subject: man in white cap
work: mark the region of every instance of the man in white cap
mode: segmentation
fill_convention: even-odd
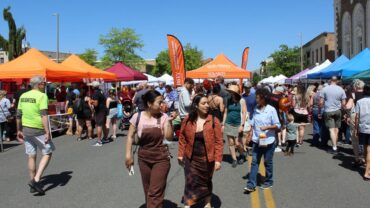
[[[337,144],[339,129],[341,127],[342,115],[341,110],[346,103],[346,95],[343,89],[337,85],[338,79],[335,75],[331,79],[330,85],[326,87],[322,90],[320,102],[321,107],[324,107],[324,120],[325,126],[329,129],[330,135],[332,142],[332,151],[329,152],[335,154],[339,152],[338,151]]]
[[[31,90],[22,94],[19,100],[17,112],[17,139],[21,142],[25,144],[25,151],[28,156],[28,167],[31,180],[28,184],[31,188],[30,193],[38,192],[40,194],[45,194],[40,183],[40,180],[44,171],[48,165],[55,147],[50,137],[50,134],[48,126],[48,96],[44,93],[46,84],[44,76],[35,76],[30,79]],[[40,148],[43,155],[36,170],[36,160],[37,148]]]

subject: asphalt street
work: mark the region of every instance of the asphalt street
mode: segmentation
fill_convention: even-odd
[[[23,208],[61,208],[65,207],[74,208],[85,207],[130,208],[145,207],[144,195],[142,187],[140,173],[135,164],[135,175],[130,177],[124,166],[124,147],[126,139],[124,131],[116,141],[106,144],[102,147],[91,147],[92,141],[85,140],[77,142],[74,136],[61,136],[54,138],[56,149],[51,162],[42,179],[47,195],[41,196],[35,196],[29,192],[28,181],[27,163],[23,145],[6,145],[6,151],[0,154],[0,207]],[[296,154],[291,157],[284,156],[283,153],[275,153],[274,160],[274,187],[269,190],[258,189],[253,194],[245,194],[243,190],[246,182],[245,178],[248,172],[248,162],[232,169],[229,159],[228,150],[225,144],[224,159],[221,170],[214,175],[214,194],[212,202],[213,207],[238,208],[251,207],[255,208],[262,207],[296,208],[301,207],[366,208],[370,207],[370,182],[362,181],[362,171],[352,167],[352,152],[350,146],[340,146],[340,155],[334,156],[324,151],[314,147],[310,147],[310,126],[308,126],[306,140],[303,146],[296,150]],[[182,207],[181,198],[184,188],[184,175],[183,170],[177,163],[176,157],[177,151],[177,141],[169,145],[173,155],[171,171],[168,178],[164,207],[169,208]],[[262,177],[264,174],[264,168],[262,164],[260,169]]]

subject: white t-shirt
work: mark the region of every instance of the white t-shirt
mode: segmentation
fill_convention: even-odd
[[[357,101],[357,103],[355,107],[355,112],[359,114],[359,132],[361,133],[370,134],[370,97],[366,97]]]

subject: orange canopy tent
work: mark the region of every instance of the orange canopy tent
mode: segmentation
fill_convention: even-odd
[[[87,72],[77,70],[77,69],[61,65],[49,59],[39,51],[34,48],[32,48],[19,57],[7,63],[0,65],[0,80],[9,79],[27,79],[32,77],[36,75],[40,75],[45,76],[48,81],[66,81],[70,82],[75,81],[80,81],[84,78],[89,77]]]
[[[74,68],[80,71],[88,73],[88,77],[86,78],[100,78],[105,80],[106,81],[115,81],[117,78],[115,74],[98,69],[88,64],[76,55],[73,54],[70,56],[61,63],[61,65],[68,67]]]
[[[251,72],[248,71],[244,69],[240,68],[223,54],[219,54],[214,60],[199,68],[191,71],[186,72],[186,77],[191,78],[197,78],[210,79],[215,78],[218,76],[222,76],[226,79],[236,79],[236,78],[240,79],[251,78]]]

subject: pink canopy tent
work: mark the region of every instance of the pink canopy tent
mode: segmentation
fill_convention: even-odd
[[[291,77],[285,80],[285,83],[288,84],[293,84],[294,81],[299,79],[300,77],[301,76],[308,72],[310,69],[308,68],[304,70],[295,75],[294,75]]]
[[[110,72],[116,74],[117,78],[117,81],[125,81],[144,80],[148,80],[148,79],[144,74],[129,67],[124,64],[119,62],[120,63],[117,63],[111,67],[106,69],[105,71]]]

